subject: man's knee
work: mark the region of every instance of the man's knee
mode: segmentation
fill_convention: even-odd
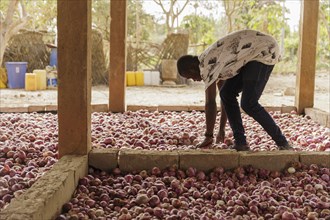
[[[243,100],[241,100],[241,107],[244,111],[246,114],[250,115],[257,110],[258,105],[256,102],[255,104],[251,102]]]
[[[222,88],[220,91],[220,97],[222,101],[224,101],[232,99],[232,98],[236,96],[231,93],[233,92],[226,89],[227,88]]]

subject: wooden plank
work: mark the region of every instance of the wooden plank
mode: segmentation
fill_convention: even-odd
[[[113,112],[122,112],[126,111],[125,95],[126,85],[126,27],[126,7],[127,1],[111,1],[111,7],[110,13],[111,17],[110,34],[110,62],[109,85],[109,110]]]
[[[315,78],[316,60],[317,33],[318,27],[318,22],[319,0],[304,0],[302,3],[301,13],[302,17],[301,22],[300,35],[299,56],[298,69],[296,82],[295,105],[299,114],[303,113],[305,108],[309,107],[313,107],[314,103]]]
[[[154,106],[140,105],[128,105],[127,107],[127,111],[132,111],[145,110],[152,111],[156,111],[158,110],[158,106]]]
[[[90,151],[91,145],[91,54],[91,0],[59,0],[57,5],[58,9],[58,17],[57,21],[58,31],[58,73],[58,105],[59,135],[59,153],[60,157],[73,154],[82,155],[86,155]]]
[[[166,105],[159,105],[158,107],[158,111],[162,112],[165,111],[187,111],[189,110],[189,106],[182,106]]]
[[[58,106],[56,105],[46,105],[45,107],[45,111],[48,112],[48,111],[53,112],[57,112],[58,108]]]
[[[12,112],[19,113],[28,112],[28,107],[1,107],[0,109],[0,113],[14,113]]]
[[[313,108],[305,108],[305,114],[309,116],[312,120],[320,124],[321,125],[328,127],[330,127],[330,115],[329,113],[319,109]]]
[[[106,104],[93,104],[92,107],[92,112],[108,112],[108,105]]]
[[[45,112],[46,107],[45,106],[41,106],[40,104],[40,106],[36,105],[32,105],[28,106],[28,111],[29,113],[34,112]]]

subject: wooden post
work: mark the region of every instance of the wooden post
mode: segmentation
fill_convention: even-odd
[[[303,0],[301,7],[300,36],[299,54],[298,69],[296,81],[296,86],[295,105],[299,114],[304,113],[304,109],[309,107],[313,107],[314,103],[315,76],[316,66],[316,58],[317,38],[318,22],[319,0]]]
[[[59,132],[59,157],[66,155],[71,154],[86,155],[90,151],[91,145],[91,54],[91,0],[58,0],[57,6],[58,8],[58,18],[57,22],[58,28],[58,110]]]
[[[115,1],[111,1],[111,9],[110,13],[111,17],[110,38],[110,62],[109,85],[109,110],[113,112],[122,112],[126,111],[125,95],[126,83],[126,8],[127,0],[117,0]]]

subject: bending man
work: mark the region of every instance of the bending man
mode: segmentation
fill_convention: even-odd
[[[217,108],[215,99],[216,95],[216,85],[225,81],[223,86],[219,90],[222,103],[225,111],[235,139],[233,148],[239,151],[245,151],[249,150],[248,144],[246,138],[237,97],[241,91],[241,107],[246,113],[257,121],[272,138],[278,146],[280,150],[290,150],[292,148],[278,126],[269,114],[259,103],[259,99],[264,89],[275,64],[279,62],[280,58],[279,47],[276,41],[273,37],[257,31],[251,30],[242,30],[230,34],[220,39],[207,48],[200,56],[185,55],[180,58],[177,63],[178,71],[181,76],[198,81],[204,80],[205,86],[205,98],[206,129],[204,141],[198,147],[203,147],[213,143],[213,135],[214,125],[216,120]]]

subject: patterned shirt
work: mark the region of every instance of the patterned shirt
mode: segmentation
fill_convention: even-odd
[[[239,69],[247,63],[251,61],[257,61],[269,65],[275,65],[280,59],[279,47],[276,41],[273,37],[257,31],[251,30],[244,30],[240,31],[234,32],[220,39],[211,45],[198,57],[200,62],[200,73],[202,78],[205,83],[205,90],[214,82],[218,80],[225,80],[233,77],[238,74]]]

